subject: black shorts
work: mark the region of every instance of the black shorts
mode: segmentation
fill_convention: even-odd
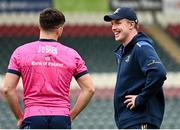
[[[54,116],[35,116],[29,117],[23,120],[22,124],[20,128],[21,129],[71,129],[71,121],[70,117],[66,116],[56,116],[52,115]]]

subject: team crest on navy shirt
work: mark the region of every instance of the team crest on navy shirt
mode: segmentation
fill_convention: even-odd
[[[130,60],[131,55],[128,55],[127,57],[126,55],[125,62],[129,62]]]

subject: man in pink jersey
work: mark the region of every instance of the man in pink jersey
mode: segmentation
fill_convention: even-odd
[[[36,41],[23,45],[17,48],[13,53],[10,60],[7,73],[5,77],[4,88],[4,94],[11,109],[17,119],[17,126],[24,129],[30,128],[33,129],[67,129],[71,128],[71,123],[76,117],[86,106],[90,100],[94,93],[95,89],[93,85],[92,80],[88,72],[84,62],[80,56],[76,51],[57,42],[63,31],[63,26],[65,22],[65,18],[62,12],[55,9],[48,8],[44,10],[40,13],[39,21],[40,25],[40,39]],[[80,94],[73,108],[70,110],[70,97],[69,99],[70,84],[73,77],[75,77],[76,80],[81,89]],[[19,81],[20,77],[22,77],[24,97],[24,112],[22,112],[18,99],[16,92],[16,88]]]

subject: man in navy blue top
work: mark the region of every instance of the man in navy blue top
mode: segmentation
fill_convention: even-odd
[[[104,16],[104,20],[111,23],[113,32],[115,36],[115,40],[120,42],[119,47],[115,51],[116,58],[118,66],[117,71],[117,78],[115,90],[114,95],[114,100],[115,118],[116,124],[119,129],[143,129],[141,128],[150,129],[156,129],[160,128],[163,119],[165,104],[163,90],[162,86],[166,78],[166,72],[165,68],[157,54],[153,46],[153,42],[146,34],[142,32],[138,32],[138,26],[139,28],[138,20],[136,14],[133,9],[125,7],[119,8],[112,14]]]

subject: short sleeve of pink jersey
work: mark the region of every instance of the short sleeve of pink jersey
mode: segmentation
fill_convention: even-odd
[[[82,76],[88,73],[88,71],[84,61],[78,53],[77,53],[75,57],[76,67],[74,75],[75,79],[77,79]]]
[[[19,57],[19,53],[18,49],[16,49],[11,56],[9,63],[7,72],[16,74],[20,76],[21,75],[19,63],[20,61]]]

